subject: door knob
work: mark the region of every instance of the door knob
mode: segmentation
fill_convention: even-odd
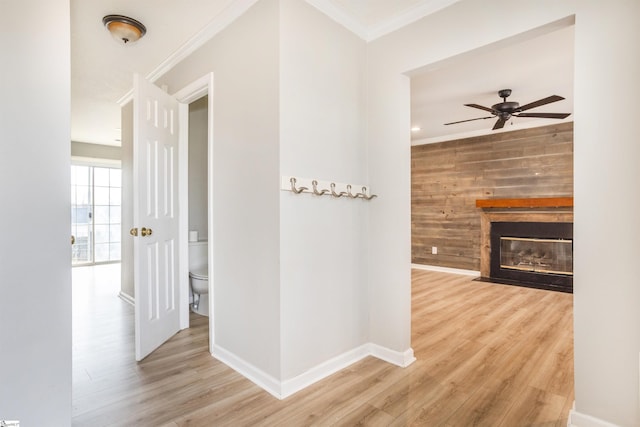
[[[135,236],[139,235],[138,234],[138,229],[136,228],[131,228],[130,231],[130,235]]]
[[[71,235],[71,244],[73,245],[75,244],[75,240],[76,240],[74,235]]]
[[[144,237],[152,235],[152,229],[143,227],[141,230],[141,235]]]

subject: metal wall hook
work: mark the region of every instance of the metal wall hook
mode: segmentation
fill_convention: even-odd
[[[360,193],[355,194],[352,194],[351,189],[352,188],[351,184],[349,184],[346,186],[347,190],[347,195],[351,198],[358,198]]]
[[[367,195],[367,189],[366,187],[362,187],[362,193],[360,193],[365,200],[371,200],[376,197],[377,197],[377,195],[371,194],[372,195]]]
[[[326,189],[324,189],[318,191],[317,187],[318,183],[317,180],[313,180],[312,183],[312,189],[314,194],[320,196],[328,192],[330,191]]]
[[[341,197],[347,194],[346,192],[342,192],[338,193],[335,192],[336,184],[332,182],[330,185],[332,197],[333,196],[337,198]]]
[[[292,191],[297,194],[299,194],[308,189],[307,187],[302,186],[298,188],[296,188],[296,179],[295,177],[291,177],[290,179],[291,187],[291,191]]]
[[[328,181],[324,181],[316,179],[300,179],[290,176],[282,176],[281,183],[281,190],[293,191],[296,195],[304,192],[311,193],[316,196],[329,195],[338,198],[346,196],[350,199],[361,199],[369,201],[379,196],[371,193],[368,186],[360,184],[353,184],[339,183]],[[353,188],[361,188],[362,192],[355,192]]]

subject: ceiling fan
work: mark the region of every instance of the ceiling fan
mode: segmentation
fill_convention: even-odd
[[[571,113],[522,113],[524,111],[565,99],[561,96],[553,95],[522,106],[517,102],[507,102],[506,98],[511,95],[512,89],[503,89],[498,92],[498,96],[502,98],[503,102],[495,104],[490,108],[475,104],[463,104],[466,106],[475,108],[490,112],[492,116],[483,117],[446,123],[444,125],[451,125],[470,121],[488,119],[495,117],[499,117],[492,130],[500,129],[504,127],[505,123],[512,117],[527,117],[542,118],[563,119],[569,116]]]

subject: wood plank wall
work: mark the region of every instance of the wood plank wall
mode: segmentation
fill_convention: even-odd
[[[565,122],[561,124],[430,144],[413,146],[411,163],[412,187],[412,263],[420,264],[480,271],[480,210],[475,207],[475,199],[496,198],[513,198],[573,196],[573,122]],[[437,247],[438,255],[432,255],[432,246]]]

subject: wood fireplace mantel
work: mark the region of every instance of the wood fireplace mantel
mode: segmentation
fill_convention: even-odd
[[[476,207],[485,209],[490,208],[545,208],[549,207],[554,208],[569,207],[573,207],[573,197],[552,197],[548,198],[515,198],[493,199],[480,199],[476,200]]]
[[[551,197],[547,198],[523,198],[501,199],[476,199],[476,207],[481,208],[481,224],[480,267],[481,276],[486,278],[490,277],[490,235],[492,222],[573,222],[573,197]]]

